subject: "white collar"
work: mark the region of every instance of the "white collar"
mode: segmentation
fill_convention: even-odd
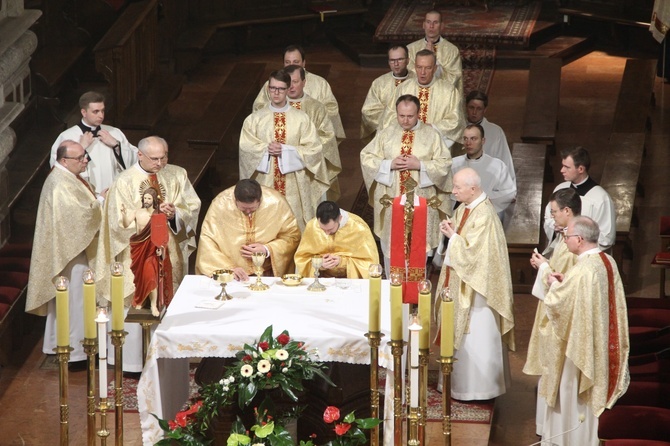
[[[487,197],[486,193],[482,191],[481,195],[474,200],[468,205],[466,205],[466,208],[473,209],[482,202],[487,199]]]
[[[287,100],[286,103],[282,108],[278,108],[274,107],[270,102],[269,107],[272,112],[286,112],[290,106],[289,101],[287,96]]]
[[[342,209],[340,209],[341,221],[340,219],[339,228],[340,228],[344,227],[349,220],[349,212],[346,211]]]
[[[597,247],[593,248],[592,248],[578,255],[578,259],[580,259],[589,255],[596,254],[600,253],[602,251]]]
[[[59,162],[56,162],[54,165],[54,167],[62,170],[68,173],[76,176],[75,174],[70,171],[64,166]]]

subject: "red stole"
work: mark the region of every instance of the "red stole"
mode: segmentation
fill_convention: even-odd
[[[301,102],[295,102],[289,101],[289,104],[294,108],[298,110],[301,110]]]
[[[427,118],[429,102],[430,98],[430,87],[423,87],[419,86],[418,98],[420,102],[419,114],[419,118],[423,123],[427,123]]]
[[[605,253],[601,252],[599,254],[605,266],[607,272],[608,284],[609,318],[608,356],[609,367],[607,400],[610,400],[616,388],[620,371],[619,357],[620,349],[618,334],[618,322],[616,308],[616,304],[614,284],[614,275],[612,265],[608,260]]]
[[[427,213],[427,203],[425,198],[419,196],[419,204],[414,207],[411,235],[411,241],[406,240],[405,233],[405,216],[404,207],[401,203],[401,197],[395,197],[393,203],[391,229],[391,239],[390,243],[391,253],[390,257],[391,273],[397,272],[403,276],[403,303],[418,304],[418,282],[425,278],[426,253]]]
[[[274,140],[279,143],[284,144],[286,143],[286,112],[274,112]],[[286,182],[285,175],[280,172],[278,157],[274,156],[273,159],[273,167],[274,179],[273,188],[285,196],[286,194]]]

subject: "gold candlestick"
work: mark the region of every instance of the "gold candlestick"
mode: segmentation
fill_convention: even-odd
[[[394,446],[402,446],[403,442],[402,429],[403,420],[402,401],[402,388],[404,377],[402,369],[402,359],[404,343],[402,339],[397,340],[391,340],[390,343],[392,350],[394,369]]]
[[[90,446],[94,446],[96,442],[95,397],[96,382],[95,371],[95,357],[98,351],[96,338],[85,338],[82,343],[87,359],[87,444]]]
[[[106,442],[107,438],[110,434],[109,430],[107,428],[107,421],[108,399],[106,398],[100,398],[100,402],[99,407],[100,412],[101,428],[97,432],[98,437],[102,440],[100,442],[101,446],[106,446]]]
[[[59,399],[60,429],[60,445],[65,446],[69,444],[69,416],[68,393],[68,386],[69,382],[68,377],[68,364],[70,357],[70,352],[74,349],[68,345],[66,346],[58,346],[53,350],[56,353],[59,364],[59,390],[60,394]]]
[[[262,282],[261,278],[263,271],[263,266],[265,262],[266,257],[266,253],[262,252],[258,253],[257,252],[252,254],[252,262],[255,268],[256,277],[256,283],[249,286],[249,289],[253,291],[266,291],[270,287]]]
[[[365,333],[365,335],[368,339],[370,350],[370,387],[371,409],[371,418],[379,418],[379,414],[380,402],[379,404],[380,395],[378,379],[378,372],[379,368],[378,361],[378,354],[381,338],[385,335],[378,331]],[[371,429],[370,438],[370,446],[379,446],[379,432],[380,434],[379,424]]]
[[[323,259],[321,255],[316,255],[312,257],[311,263],[314,270],[314,275],[315,279],[313,283],[308,286],[307,291],[313,291],[319,292],[327,290],[325,286],[319,282],[320,269],[323,263]]]
[[[420,349],[419,356],[419,406],[418,437],[421,445],[425,445],[427,410],[427,401],[428,369],[430,351],[429,349]]]
[[[408,418],[409,423],[409,427],[408,431],[409,439],[407,444],[410,446],[417,446],[424,443],[420,442],[418,438],[419,408],[415,407],[411,407]]]
[[[123,446],[123,367],[123,346],[127,333],[123,330],[112,330],[112,343],[114,347],[115,363],[114,371],[115,371],[114,385],[115,389],[115,445],[118,446]]]
[[[442,394],[442,403],[443,421],[442,425],[443,429],[443,441],[444,446],[451,446],[451,435],[452,431],[451,426],[451,399],[450,395],[451,383],[451,375],[453,368],[453,357],[449,356],[449,357],[442,356],[438,361],[441,365],[443,393]]]

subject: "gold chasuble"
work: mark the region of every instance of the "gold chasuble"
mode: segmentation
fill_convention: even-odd
[[[245,119],[240,137],[240,151],[239,162],[241,179],[254,179],[264,186],[273,188],[284,194],[296,218],[298,225],[302,230],[308,221],[315,217],[315,210],[322,196],[330,188],[330,183],[321,143],[315,127],[307,114],[288,105],[281,110],[285,118],[278,119],[269,106],[255,112]],[[281,136],[287,145],[294,147],[297,155],[305,168],[281,174],[282,180],[277,182],[278,176],[274,169],[279,159],[268,154],[268,144]],[[258,169],[270,157],[270,170],[265,173]]]
[[[545,347],[548,338],[552,333],[552,329],[547,314],[546,307],[543,300],[538,300],[537,308],[528,348],[527,359],[523,369],[523,372],[529,375],[541,375],[543,370],[543,364],[547,364],[552,359],[544,357],[547,351]],[[552,273],[557,272],[565,274],[577,261],[577,256],[569,251],[562,234],[559,234],[557,243],[553,253],[549,260],[548,267],[541,268],[538,272],[541,277],[545,296],[549,289],[547,282],[548,276]]]
[[[434,79],[429,85],[421,86],[416,79],[412,78],[399,85],[395,90],[394,100],[387,104],[387,108],[384,118],[386,127],[396,120],[395,100],[402,95],[410,94],[419,98],[421,105],[419,112],[419,118],[422,122],[430,124],[436,128],[442,137],[455,142],[461,142],[465,120],[462,95],[446,80]]]
[[[390,239],[392,207],[385,207],[379,201],[385,194],[392,198],[402,195],[401,177],[410,176],[420,185],[415,190],[416,195],[429,199],[436,197],[442,202],[438,208],[428,207],[427,226],[426,251],[436,247],[440,241],[439,222],[446,215],[451,215],[449,194],[452,188],[451,175],[451,155],[436,130],[420,122],[409,132],[413,134],[413,140],[409,136],[396,121],[376,135],[374,139],[362,150],[360,155],[363,177],[369,196],[369,203],[374,209],[374,233],[381,239],[383,255],[390,257]],[[420,171],[412,170],[405,173],[395,170],[390,170],[390,182],[379,182],[378,178],[383,162],[389,162],[411,148],[411,153],[421,160],[425,169],[425,174],[433,185],[422,185]]]
[[[322,270],[322,277],[346,277],[354,279],[361,278],[369,278],[369,265],[379,263],[377,247],[369,227],[359,216],[349,212],[341,211],[342,218],[339,229],[334,235],[327,235],[319,226],[317,218],[312,219],[307,225],[295,256],[296,272],[305,277],[311,277],[313,273],[311,262],[313,255],[332,254],[340,256],[340,265],[334,269]]]
[[[451,296],[454,300],[454,347],[458,350],[465,333],[469,333],[470,313],[476,292],[485,298],[488,306],[500,316],[500,333],[503,341],[511,350],[515,350],[512,282],[506,241],[501,222],[490,200],[486,198],[471,209],[463,226],[460,225],[467,207],[463,204],[455,210],[454,225],[460,228],[459,236],[454,236],[449,242],[449,259],[451,267],[447,266],[445,259],[438,283],[442,286],[445,282],[447,271],[451,269],[448,282]]]
[[[304,94],[314,99],[325,106],[328,116],[331,121],[335,134],[338,139],[344,139],[346,137],[339,113],[339,106],[330,86],[326,80],[322,77],[305,70],[305,79]],[[267,106],[270,102],[268,91],[268,81],[266,81],[255,99],[253,106],[253,111],[257,111]]]
[[[175,230],[175,222],[170,223],[168,247],[173,270],[173,288],[175,292],[188,270],[188,258],[195,248],[195,232],[200,206],[200,201],[188,178],[186,170],[180,167],[168,164],[155,174],[146,173],[139,165],[135,164],[120,174],[110,188],[106,199],[97,260],[95,269],[97,282],[96,292],[102,297],[109,299],[109,267],[115,260],[124,264],[124,298],[132,297],[136,288],[133,283],[134,277],[131,270],[130,237],[136,233],[136,224],[130,224],[128,228],[123,228],[122,205],[127,209],[139,209],[142,205],[142,192],[148,186],[157,184],[162,201],[175,204],[176,218],[179,222]]]
[[[270,252],[270,262],[272,275],[276,277],[293,272],[293,256],[300,240],[300,232],[292,212],[285,198],[278,192],[270,188],[262,186],[262,196],[259,208],[248,217],[236,207],[233,186],[220,193],[212,202],[202,225],[196,262],[196,273],[207,275],[218,269],[231,269],[242,266],[247,274],[253,274],[254,268],[251,260],[241,256],[241,246],[253,243],[260,243],[266,246]]]
[[[424,49],[430,49],[435,53],[439,67],[435,75],[437,78],[446,80],[452,85],[462,94],[463,90],[462,64],[460,52],[457,46],[442,37],[441,36],[437,43],[432,45],[432,48],[427,48],[427,43],[425,38],[418,40],[407,45],[409,54],[409,60],[408,69],[415,70],[415,65],[416,53]]]
[[[337,201],[340,196],[340,189],[337,177],[342,169],[338,143],[332,123],[329,118],[325,106],[309,96],[305,94],[301,99],[295,99],[287,98],[291,106],[306,113],[310,118],[312,122],[315,126],[323,148],[323,155],[326,162],[326,167],[330,185],[327,196],[328,200]]]
[[[547,361],[542,363],[542,371],[538,393],[545,398],[548,406],[553,407],[556,403],[565,357],[569,357],[578,369],[579,399],[589,405],[595,416],[599,416],[606,408],[610,408],[627,389],[630,380],[628,368],[629,345],[627,311],[623,286],[615,262],[612,257],[595,249],[579,255],[577,262],[565,275],[563,281],[552,285],[544,301],[552,331],[543,347]]]
[[[31,259],[26,307],[26,311],[35,315],[46,316],[48,302],[56,296],[53,281],[75,257],[85,251],[90,265],[94,265],[101,219],[101,205],[85,180],[65,169],[55,166],[45,180],[40,197]]]
[[[365,138],[375,132],[383,129],[384,121],[384,115],[394,97],[396,87],[408,79],[415,77],[414,72],[408,71],[407,76],[400,78],[394,76],[392,71],[377,78],[373,81],[361,110],[361,138]]]

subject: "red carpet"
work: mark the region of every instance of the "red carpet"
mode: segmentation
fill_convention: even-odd
[[[492,45],[507,45],[527,47],[532,30],[541,9],[541,2],[529,1],[522,5],[517,6],[517,0],[496,0],[487,13],[482,6],[440,6],[436,8],[442,12],[445,25],[443,34],[451,41],[459,45],[469,43]],[[422,25],[425,13],[432,9],[433,1],[423,0],[395,0],[375,32],[375,40],[381,42],[399,42],[408,43],[424,36]]]

